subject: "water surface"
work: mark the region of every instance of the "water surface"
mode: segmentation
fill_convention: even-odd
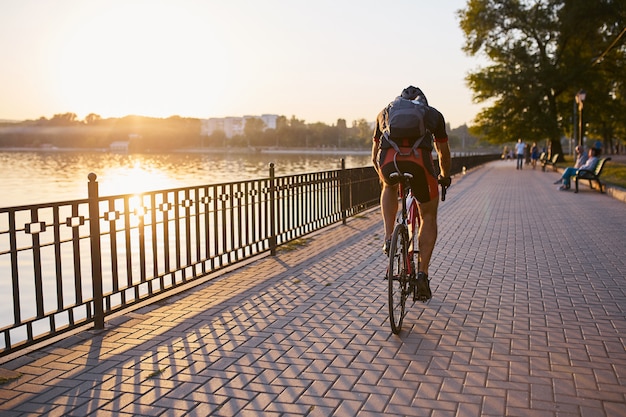
[[[80,199],[87,197],[88,174],[92,172],[97,175],[100,196],[113,195],[252,179],[267,177],[269,173],[269,163],[274,162],[276,176],[339,169],[341,157],[345,159],[347,169],[371,165],[370,157],[366,152],[354,155],[297,153],[293,154],[235,153],[119,154],[104,152],[0,152],[0,167],[2,174],[0,185],[0,207],[5,207]]]

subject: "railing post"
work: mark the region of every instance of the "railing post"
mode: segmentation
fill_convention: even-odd
[[[343,157],[341,160],[341,169],[339,179],[339,193],[341,213],[342,220],[342,224],[345,225],[347,221],[347,214],[349,207],[349,197],[348,182],[346,177],[345,160]]]
[[[270,252],[272,256],[276,255],[277,248],[276,221],[276,208],[278,203],[276,200],[276,195],[275,174],[274,163],[269,163],[269,223],[269,230],[270,234],[269,238]]]
[[[88,186],[89,222],[91,252],[91,263],[94,312],[94,329],[99,330],[104,329],[103,289],[102,274],[100,229],[99,206],[99,197],[97,177],[95,173],[88,174],[89,181]]]

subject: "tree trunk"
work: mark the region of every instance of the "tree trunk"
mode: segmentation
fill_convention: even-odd
[[[560,139],[550,139],[549,142],[548,156],[550,160],[555,154],[559,154],[559,156],[557,162],[563,162],[565,161],[564,157],[564,153],[562,147]]]

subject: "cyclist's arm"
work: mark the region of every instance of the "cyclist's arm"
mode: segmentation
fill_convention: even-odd
[[[382,112],[377,116],[376,125],[373,132],[372,143],[372,148],[371,157],[373,165],[376,171],[381,179],[382,181],[382,176],[380,171],[380,167],[378,165],[378,153],[380,146],[380,144],[382,133],[380,126],[380,121],[382,117]]]
[[[435,140],[434,145],[436,151],[438,155],[438,159],[440,168],[440,175],[443,177],[450,177],[451,167],[451,157],[449,145],[447,141],[444,142]]]
[[[438,158],[440,170],[440,176],[449,178],[451,174],[451,157],[444,117],[439,111],[429,106],[429,110],[426,115],[427,117],[428,128],[432,133],[434,137],[434,147],[438,155]]]
[[[377,156],[379,144],[379,139],[375,138],[373,138],[372,143],[372,147],[371,158],[373,165],[377,172],[379,171]]]

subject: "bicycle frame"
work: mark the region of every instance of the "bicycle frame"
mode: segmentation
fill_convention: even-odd
[[[409,241],[408,256],[411,261],[407,266],[407,270],[410,276],[417,272],[415,269],[415,254],[419,257],[418,234],[419,234],[420,222],[419,208],[417,200],[413,195],[407,178],[399,183],[399,193],[402,200],[402,216],[400,220],[407,228],[409,235]]]

